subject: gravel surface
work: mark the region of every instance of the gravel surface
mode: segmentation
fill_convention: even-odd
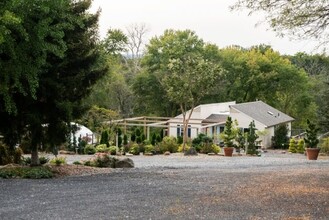
[[[185,157],[179,154],[167,156],[138,156],[130,157],[134,160],[136,168],[132,169],[114,169],[110,173],[94,175],[41,180],[0,179],[0,219],[290,219],[329,219],[329,157],[323,157],[316,161],[307,161],[304,155],[297,155],[273,153],[268,153],[258,157],[237,156],[231,158],[204,155],[193,157]],[[87,155],[80,158],[69,156],[67,161],[86,159]]]

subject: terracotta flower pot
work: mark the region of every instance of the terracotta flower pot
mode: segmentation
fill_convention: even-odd
[[[232,157],[234,148],[232,147],[224,147],[224,156],[227,156]]]
[[[319,154],[320,148],[307,148],[306,150],[307,154],[307,158],[310,160],[317,160]]]

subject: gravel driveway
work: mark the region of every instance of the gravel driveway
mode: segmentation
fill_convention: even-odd
[[[133,156],[136,168],[132,169],[116,169],[112,173],[78,177],[69,177],[47,180],[20,180],[16,179],[8,180],[0,179],[0,219],[291,219],[329,219],[329,160],[327,156],[317,161],[307,161],[303,155],[296,155],[273,153],[268,153],[258,157],[249,157],[245,156],[228,158],[224,157],[203,155],[195,157],[185,157],[181,155],[161,156]],[[68,157],[68,162],[85,158]]]

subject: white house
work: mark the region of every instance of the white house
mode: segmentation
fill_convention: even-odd
[[[240,128],[247,129],[251,121],[254,121],[256,129],[260,131],[265,131],[263,135],[259,138],[262,142],[260,143],[265,147],[271,147],[271,139],[274,135],[274,131],[277,126],[283,124],[287,124],[289,132],[287,136],[291,136],[291,123],[294,119],[269,105],[261,101],[257,101],[255,102],[251,102],[238,104],[230,106],[230,115],[232,118],[232,120],[237,120]]]
[[[192,114],[191,118],[189,122],[188,137],[193,138],[197,137],[198,133],[202,132],[212,136],[215,134],[219,134],[221,127],[223,129],[226,119],[229,114],[230,109],[230,105],[234,105],[237,103],[234,101],[232,102],[206,104],[200,105],[194,108]],[[168,121],[168,136],[172,136],[176,137],[178,136],[182,136],[183,132],[183,115],[181,114],[172,119]],[[189,114],[190,110],[186,113]]]
[[[232,102],[219,103],[200,105],[194,108],[189,124],[188,136],[193,139],[193,138],[197,137],[198,133],[206,133],[207,135],[218,139],[220,133],[224,131],[225,122],[228,116],[232,116],[233,121],[237,119],[238,125],[241,129],[247,130],[249,126],[250,122],[254,121],[257,130],[262,131],[263,135],[259,139],[264,147],[271,147],[271,139],[274,134],[275,127],[282,124],[287,124],[290,132],[291,130],[291,123],[294,119],[278,110],[261,101],[251,102],[238,104],[234,101]],[[182,135],[182,114],[168,121],[168,135],[176,137]]]

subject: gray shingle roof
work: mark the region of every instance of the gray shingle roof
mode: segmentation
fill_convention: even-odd
[[[295,119],[287,115],[267,104],[261,101],[257,101],[255,102],[251,102],[238,104],[230,106],[230,107],[239,111],[249,116],[255,120],[269,127],[276,125],[293,121]]]
[[[207,117],[207,118],[202,121],[202,123],[219,123],[221,122],[225,123],[228,116],[229,115],[217,114],[211,114],[211,115]]]

